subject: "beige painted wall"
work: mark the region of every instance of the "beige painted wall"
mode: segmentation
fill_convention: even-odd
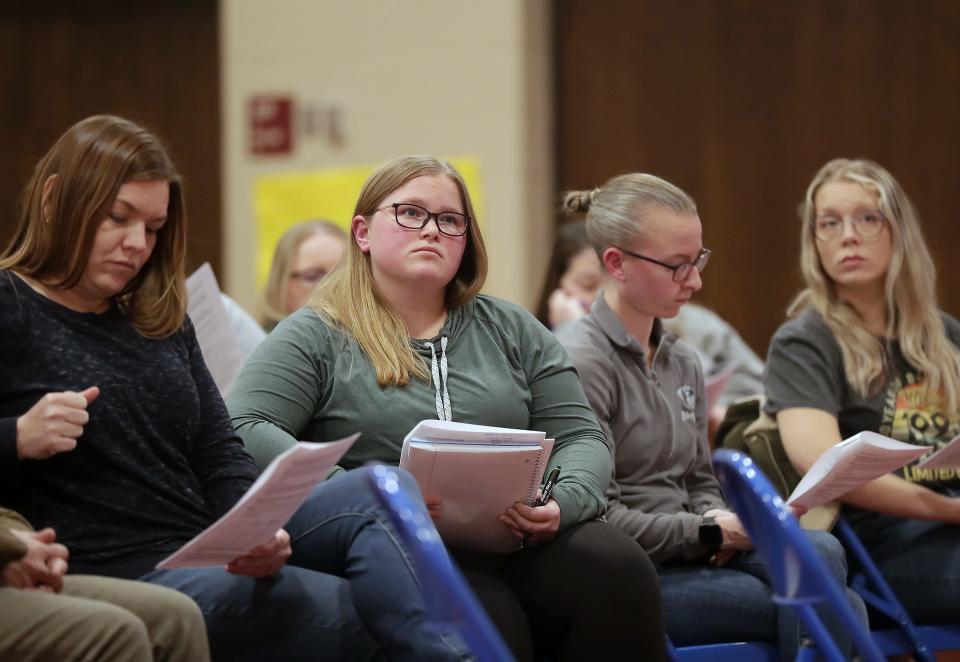
[[[221,0],[224,142],[224,288],[249,309],[255,303],[252,186],[258,176],[299,170],[369,164],[407,153],[477,157],[482,169],[485,217],[481,220],[492,261],[486,292],[530,307],[534,304],[551,242],[553,152],[549,0],[407,0]],[[255,159],[248,154],[247,99],[257,93],[291,93],[298,105],[339,104],[345,140],[337,147],[318,137],[299,141],[291,157]]]

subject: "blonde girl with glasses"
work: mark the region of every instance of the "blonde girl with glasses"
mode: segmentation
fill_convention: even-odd
[[[236,427],[260,465],[299,440],[330,440],[358,431],[363,435],[340,463],[345,471],[373,460],[397,465],[404,436],[423,418],[544,431],[557,440],[548,468],[563,466],[551,499],[540,508],[518,503],[500,516],[503,526],[533,542],[517,553],[496,556],[453,551],[460,566],[518,660],[531,660],[535,654],[553,659],[626,659],[642,651],[646,659],[661,659],[665,651],[656,574],[647,556],[623,533],[599,519],[607,507],[603,493],[610,471],[610,455],[573,369],[556,339],[530,314],[519,307],[479,293],[487,272],[487,253],[466,185],[459,173],[447,163],[428,157],[408,156],[381,165],[364,184],[354,212],[346,262],[318,286],[308,305],[279,324],[248,361],[231,393],[229,405]],[[443,518],[443,504],[431,498],[432,515]]]
[[[702,285],[701,277],[709,252],[703,247],[701,222],[693,198],[674,185],[650,174],[628,174],[613,178],[595,191],[572,191],[565,195],[564,206],[572,213],[586,212],[587,235],[605,271],[603,287],[587,316],[557,332],[579,373],[590,405],[598,417],[614,461],[607,491],[607,520],[627,533],[657,564],[663,600],[666,631],[676,645],[694,645],[725,641],[766,640],[777,643],[784,659],[793,659],[802,633],[791,610],[774,606],[765,568],[736,514],[728,508],[712,471],[707,435],[707,416],[702,368],[694,348],[664,328],[663,320],[674,317]],[[817,531],[809,537],[831,571],[843,583],[846,579],[844,553],[836,538]],[[840,645],[849,652],[850,640],[827,612],[821,615]],[[861,614],[866,614],[861,600],[851,594],[851,602]]]
[[[790,320],[780,327],[771,342],[766,379],[767,411],[777,418],[785,449],[798,470],[805,472],[828,447],[857,432],[869,430],[936,450],[960,433],[960,323],[937,306],[935,269],[915,211],[903,189],[889,172],[872,161],[837,159],[824,164],[810,183],[801,207],[801,267],[806,286],[789,308]],[[960,576],[960,470],[926,471],[910,466],[873,481],[843,496],[850,522],[914,620],[925,623],[955,622]]]

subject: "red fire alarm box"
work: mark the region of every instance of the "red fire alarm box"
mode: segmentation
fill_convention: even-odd
[[[290,96],[272,95],[258,95],[250,98],[249,103],[250,139],[250,153],[255,156],[289,155],[293,148],[293,102]]]

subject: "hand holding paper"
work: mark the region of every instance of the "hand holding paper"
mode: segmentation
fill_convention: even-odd
[[[462,549],[498,553],[517,551],[517,541],[511,528],[499,518],[518,503],[533,502],[553,446],[553,440],[539,432],[430,420],[420,422],[408,435],[403,442],[400,465],[411,472],[424,495],[436,496],[442,499],[438,514],[431,508],[439,534],[447,544]],[[538,513],[536,521],[528,525],[542,528],[545,536],[550,524],[539,520],[548,513]],[[547,511],[546,507],[535,510]]]
[[[279,529],[272,540],[251,550],[245,555],[237,558],[227,564],[227,571],[235,574],[258,578],[272,576],[280,570],[292,554],[290,535],[283,529]]]
[[[289,536],[281,528],[360,435],[356,434],[338,441],[327,443],[300,442],[277,457],[237,503],[228,512],[176,552],[159,563],[158,569],[230,564],[229,571],[252,576],[262,576],[275,572],[289,555],[284,556],[284,547],[289,548]]]

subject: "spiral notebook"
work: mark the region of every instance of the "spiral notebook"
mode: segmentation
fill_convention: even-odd
[[[400,466],[411,472],[424,494],[436,494],[442,498],[441,516],[434,522],[444,542],[451,548],[492,553],[504,553],[517,551],[518,539],[497,517],[516,502],[533,503],[555,442],[540,432],[429,420],[420,422],[404,439]]]

